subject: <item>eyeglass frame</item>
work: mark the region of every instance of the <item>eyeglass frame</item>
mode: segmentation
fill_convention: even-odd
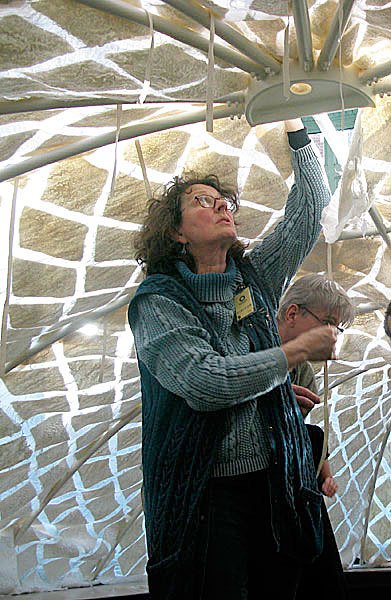
[[[216,205],[216,201],[220,200],[224,200],[226,204],[228,210],[233,214],[238,210],[238,208],[234,202],[233,202],[228,198],[223,196],[215,197],[208,194],[199,194],[201,195],[196,195],[192,198],[197,201],[199,205],[203,208],[211,208],[214,210]],[[203,197],[213,199],[213,205],[208,206],[208,205],[204,206],[199,199]]]
[[[304,309],[321,324],[325,326],[326,325],[330,325],[336,327],[337,331],[341,334],[344,333],[345,329],[326,319],[322,320],[305,305],[297,305],[300,309]]]

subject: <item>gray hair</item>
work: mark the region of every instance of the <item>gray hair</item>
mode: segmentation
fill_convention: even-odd
[[[329,314],[338,313],[340,320],[340,324],[346,327],[351,325],[355,316],[355,309],[354,305],[343,288],[337,283],[328,279],[323,275],[317,274],[311,274],[302,277],[293,283],[286,291],[282,297],[280,302],[277,316],[280,321],[284,320],[286,311],[289,305],[296,304],[299,306],[305,306],[309,308],[326,310]]]

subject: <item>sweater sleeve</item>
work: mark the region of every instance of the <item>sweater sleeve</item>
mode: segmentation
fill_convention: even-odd
[[[288,373],[288,367],[285,355],[279,347],[241,355],[222,356],[213,349],[209,333],[195,316],[181,305],[168,298],[155,294],[146,294],[137,299],[132,327],[138,357],[147,367],[162,386],[185,399],[189,406],[198,411],[214,411],[234,406],[250,400],[269,391],[286,380]]]
[[[290,147],[294,150],[298,150],[299,148],[303,147],[311,142],[307,132],[307,128],[303,127],[302,129],[292,132],[288,132],[288,139]]]
[[[268,236],[249,253],[249,257],[259,277],[268,282],[273,293],[276,305],[280,297],[304,260],[306,256],[310,253],[318,239],[321,229],[320,220],[323,209],[330,202],[330,191],[325,179],[324,172],[310,143],[302,147],[292,151],[292,157],[295,180],[288,197],[283,220],[276,227],[272,233]]]

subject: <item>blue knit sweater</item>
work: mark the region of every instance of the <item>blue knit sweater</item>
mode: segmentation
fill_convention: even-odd
[[[214,476],[242,474],[267,467],[270,460],[270,447],[261,412],[257,410],[257,397],[287,380],[288,370],[285,354],[278,346],[250,354],[249,338],[243,328],[236,322],[233,298],[243,278],[232,260],[224,273],[193,274],[183,262],[177,261],[178,272],[208,315],[223,347],[223,356],[211,348],[209,333],[200,324],[197,315],[191,314],[179,303],[159,294],[140,296],[134,309],[137,313],[133,328],[138,357],[165,388],[185,399],[189,406],[196,411],[210,411],[221,410],[225,433],[219,444],[213,469]],[[311,146],[292,151],[295,180],[286,205],[285,217],[272,234],[247,255],[259,278],[270,282],[275,307],[289,282],[317,240],[320,232],[319,222],[322,210],[329,200],[329,192],[324,183],[322,171]]]

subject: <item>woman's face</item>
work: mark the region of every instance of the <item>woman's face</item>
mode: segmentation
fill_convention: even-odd
[[[237,239],[237,234],[232,212],[228,210],[226,201],[220,197],[220,193],[212,187],[204,184],[194,184],[188,188],[182,196],[181,202],[182,216],[182,222],[178,228],[178,232],[176,236],[176,241],[188,245],[190,251],[193,255],[202,250],[211,249],[219,249],[227,251]],[[205,208],[197,201],[196,197],[206,195],[216,199],[214,208],[209,207]]]

